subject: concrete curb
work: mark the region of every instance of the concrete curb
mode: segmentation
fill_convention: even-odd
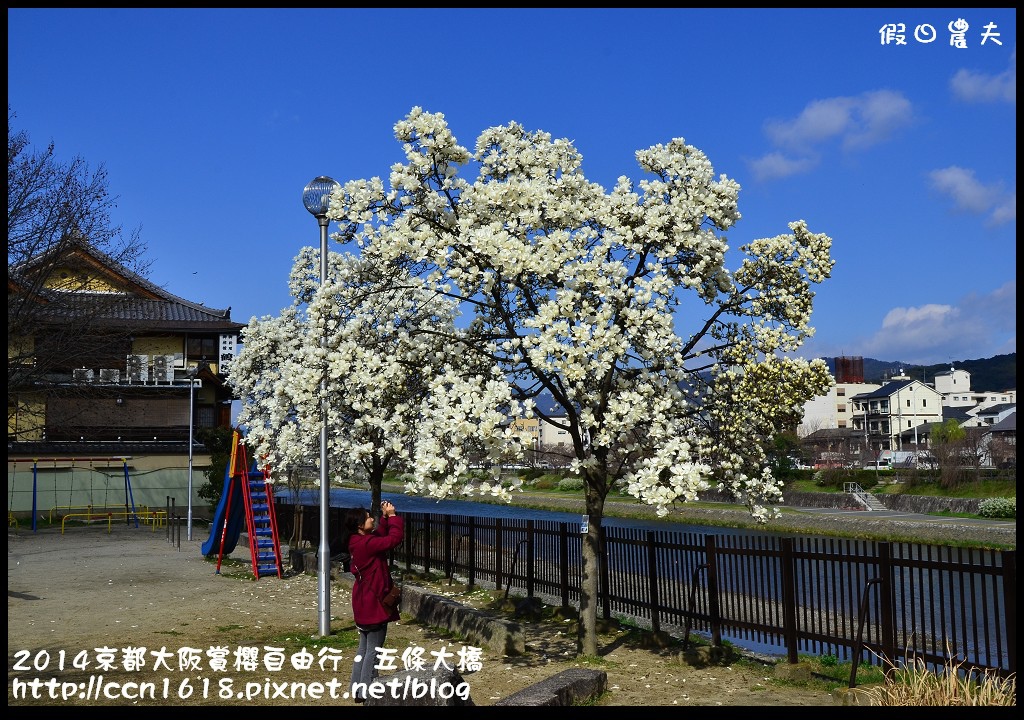
[[[575,668],[563,671],[545,680],[530,686],[494,703],[497,706],[569,706],[598,697],[607,690],[607,672],[580,668]]]
[[[436,628],[442,629],[463,638],[471,643],[503,655],[525,655],[525,641],[522,627],[517,623],[493,617],[482,611],[466,607],[450,599],[431,593],[424,589],[406,582],[403,586],[400,608],[402,612],[413,616],[417,622]]]

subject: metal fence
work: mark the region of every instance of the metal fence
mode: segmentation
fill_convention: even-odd
[[[706,633],[718,645],[724,637],[771,646],[795,663],[799,654],[832,655],[839,660],[881,665],[917,659],[934,668],[953,662],[978,671],[994,670],[1004,676],[1016,672],[1016,551],[981,550],[917,544],[763,535],[720,535],[602,526],[598,608],[604,618],[631,617],[656,631],[669,628]],[[406,527],[404,543],[393,551],[392,562],[465,579],[469,585],[490,585],[507,593],[550,598],[564,606],[577,605],[580,596],[582,538],[578,525],[544,520],[522,520],[441,514],[403,513]]]

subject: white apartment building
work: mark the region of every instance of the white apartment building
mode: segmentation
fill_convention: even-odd
[[[1016,389],[1000,391],[971,391],[971,376],[968,371],[951,367],[949,371],[937,373],[934,378],[934,387],[942,396],[942,405],[948,407],[982,408],[998,404],[1016,404]]]
[[[517,418],[511,423],[515,431],[522,439],[523,444],[527,449],[540,450],[545,448],[552,449],[560,445],[566,446],[572,444],[568,431],[545,422],[535,416],[531,418]],[[553,417],[554,422],[561,422],[565,418]]]
[[[917,449],[925,442],[919,437],[913,440],[913,448],[902,447],[902,437],[909,431],[931,423],[941,423],[943,419],[940,393],[932,386],[900,375],[874,391],[859,394],[853,397],[854,407],[853,427],[864,435],[866,446],[875,452],[883,450]]]
[[[805,437],[819,430],[849,428],[853,427],[854,407],[852,399],[855,395],[872,392],[882,386],[878,384],[866,383],[835,383],[826,394],[813,398],[804,405],[803,419],[797,430],[798,437]]]

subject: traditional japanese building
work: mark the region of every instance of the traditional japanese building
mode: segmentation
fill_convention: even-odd
[[[109,504],[113,484],[120,501],[163,505],[168,496],[183,502],[181,487],[190,469],[209,464],[209,453],[195,438],[204,428],[230,427],[232,394],[225,382],[225,369],[234,356],[242,324],[230,320],[230,309],[215,309],[176,296],[130,270],[81,239],[62,242],[55,251],[9,267],[8,478],[12,510],[54,505]],[[30,507],[23,475],[30,467],[36,476],[35,491],[41,486],[50,494]],[[104,485],[103,497],[97,497],[96,485]],[[130,489],[122,476],[135,478]],[[37,478],[40,471],[48,473],[44,481]]]

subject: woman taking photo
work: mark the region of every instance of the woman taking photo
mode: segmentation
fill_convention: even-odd
[[[347,510],[344,530],[348,537],[347,547],[351,557],[350,569],[355,578],[352,593],[352,609],[359,636],[359,643],[354,660],[351,678],[351,694],[356,703],[365,702],[368,687],[377,676],[377,648],[384,648],[388,623],[400,618],[397,606],[388,610],[380,600],[394,585],[388,568],[387,553],[402,542],[404,535],[404,522],[397,515],[393,503],[384,500],[381,504],[381,520],[378,524],[364,507]]]

